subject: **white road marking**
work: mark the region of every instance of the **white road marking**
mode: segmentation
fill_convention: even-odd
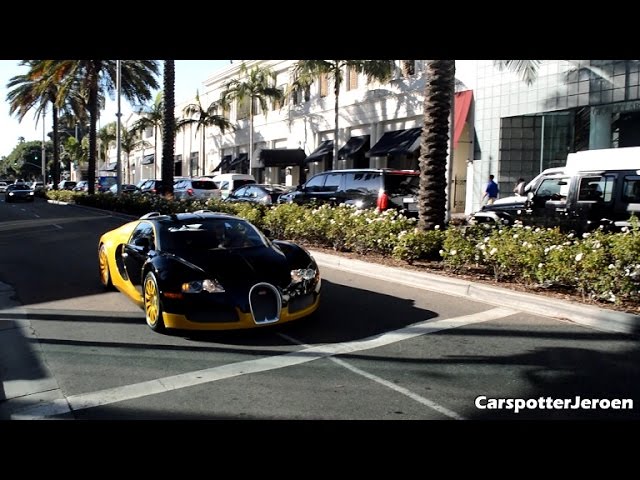
[[[63,227],[57,224],[52,224],[53,226],[59,229],[63,229]]]
[[[310,362],[318,359],[380,347],[400,341],[443,330],[505,317],[514,314],[515,310],[504,308],[495,308],[479,313],[435,321],[429,320],[410,325],[395,331],[356,341],[313,346],[285,354],[240,362],[129,385],[84,394],[74,395],[62,399],[25,408],[12,414],[11,419],[37,419],[143,397],[244,375],[278,369]],[[437,410],[437,404],[404,390],[403,393]]]

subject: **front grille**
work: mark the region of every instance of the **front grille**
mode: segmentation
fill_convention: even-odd
[[[253,319],[256,324],[267,324],[277,322],[280,317],[281,307],[282,303],[280,294],[276,288],[272,285],[267,283],[258,283],[252,287],[249,293],[249,302]]]

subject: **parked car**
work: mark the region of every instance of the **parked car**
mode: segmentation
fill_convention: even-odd
[[[58,190],[73,190],[75,186],[76,188],[77,183],[76,181],[64,180],[58,184]]]
[[[228,173],[226,174],[219,174],[212,177],[213,180],[217,183],[221,193],[221,197],[224,199],[228,197],[233,191],[246,184],[255,184],[256,182],[255,178],[250,174]]]
[[[31,189],[29,185],[25,183],[15,183],[7,186],[5,192],[5,202],[8,203],[18,201],[28,201],[33,202],[35,197],[35,192]]]
[[[221,198],[221,192],[216,182],[209,178],[189,178],[185,179],[180,179],[174,183],[174,198],[179,199],[198,199]]]
[[[150,179],[143,182],[139,187],[139,193],[149,195],[164,195],[164,187],[162,179]]]
[[[127,194],[135,193],[139,191],[138,187],[136,185],[130,184],[122,184],[121,187],[120,193]],[[117,194],[117,184],[113,184],[109,189],[108,192],[113,194]]]
[[[72,189],[73,191],[86,192],[88,191],[88,181],[84,180],[81,180],[77,182],[77,183]]]
[[[556,173],[543,176],[533,192],[529,192],[528,197],[521,197],[511,202],[496,203],[483,206],[481,210],[471,215],[470,219],[473,223],[492,222],[511,225],[518,221],[528,225],[551,227],[558,226],[566,230],[588,231],[601,226],[609,228],[628,226],[631,215],[640,213],[640,175],[637,170],[597,170],[595,171],[576,171],[569,173]]]
[[[353,205],[358,208],[376,208],[380,210],[395,208],[407,216],[417,216],[417,197],[419,185],[419,172],[411,170],[377,169],[348,169],[327,171],[314,175],[304,184],[298,187],[296,191],[279,197],[279,203],[288,203],[307,204],[312,203],[336,205],[341,204]]]
[[[224,201],[233,202],[241,202],[260,203],[268,205],[276,204],[280,196],[289,192],[294,191],[294,187],[287,186],[276,184],[249,184],[237,189],[228,196]]]
[[[240,217],[200,210],[195,212],[166,215],[152,212],[103,234],[98,241],[98,254],[100,281],[106,288],[115,287],[144,309],[147,324],[154,332],[170,329],[221,330],[255,328],[292,321],[308,316],[318,308],[321,285],[320,273],[315,261],[306,250],[292,242],[271,240],[251,223]]]
[[[7,187],[8,183],[4,181],[0,181],[0,192],[5,192],[5,191]]]

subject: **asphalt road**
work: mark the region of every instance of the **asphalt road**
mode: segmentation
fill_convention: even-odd
[[[125,222],[123,218],[94,210],[50,204],[39,199],[33,204],[0,204],[0,390],[0,418],[10,419],[211,420],[311,420],[618,419],[637,419],[640,396],[640,350],[635,336],[595,330],[583,325],[441,293],[322,265],[323,285],[322,306],[313,317],[280,327],[240,332],[154,334],[145,324],[142,311],[119,292],[104,292],[97,276],[97,240],[102,233]],[[634,408],[614,409],[619,400],[630,399]]]

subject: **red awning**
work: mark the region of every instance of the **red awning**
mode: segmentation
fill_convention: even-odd
[[[468,114],[472,98],[472,90],[468,90],[455,93],[454,102],[454,148],[456,148],[460,137],[467,119]]]

